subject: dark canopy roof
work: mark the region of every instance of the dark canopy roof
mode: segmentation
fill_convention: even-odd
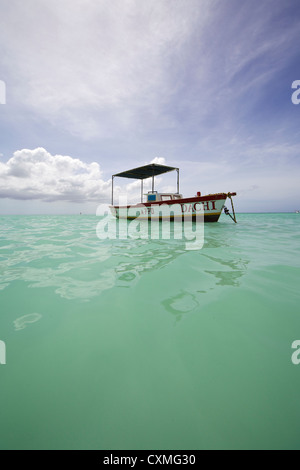
[[[150,164],[141,167],[126,171],[113,175],[115,177],[120,177],[138,179],[142,180],[145,179],[165,173],[176,170],[178,170],[178,168],[176,168],[168,166],[156,164]]]

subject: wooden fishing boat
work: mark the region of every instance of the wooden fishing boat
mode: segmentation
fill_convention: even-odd
[[[118,218],[125,218],[129,220],[137,219],[160,220],[167,219],[197,220],[197,215],[204,216],[204,222],[217,222],[223,210],[236,222],[236,218],[232,198],[237,194],[233,192],[225,193],[219,193],[203,195],[198,191],[196,196],[184,198],[179,189],[179,168],[156,164],[151,164],[119,173],[112,176],[112,200],[110,208],[112,214]],[[141,180],[141,202],[134,205],[114,205],[114,179],[117,177],[136,179]],[[173,193],[162,193],[155,191],[154,186],[155,176],[157,176],[172,171],[177,171],[177,191]],[[152,177],[152,190],[146,194],[146,201],[144,202],[143,184],[144,180]],[[227,198],[230,199],[232,206],[232,215],[225,205]]]

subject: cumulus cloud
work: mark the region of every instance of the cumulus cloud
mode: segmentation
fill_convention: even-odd
[[[0,162],[0,198],[6,198],[20,200],[39,200],[49,202],[59,201],[78,202],[86,202],[91,201],[98,202],[110,200],[111,190],[111,180],[105,181],[98,162],[85,163],[79,159],[70,156],[52,155],[44,148],[40,147],[32,150],[28,149],[17,150],[6,163]],[[132,197],[136,197],[136,191],[140,186],[140,181],[134,181],[126,185],[126,192]],[[150,163],[166,164],[164,157],[156,157]],[[116,185],[114,193],[118,196],[122,189]],[[147,181],[144,188],[148,188]]]
[[[43,148],[37,148],[33,150],[25,149],[14,152],[12,157],[5,163],[0,162],[0,198],[6,198],[24,200],[37,199],[50,202],[61,200],[73,202],[98,201],[108,198],[110,185],[110,181],[106,182],[102,179],[102,174],[99,164],[95,162],[91,163],[84,163],[79,159],[68,156],[56,155],[52,155]]]
[[[152,161],[151,159],[151,163],[162,165],[165,165],[166,163],[166,161],[164,157],[155,157]]]

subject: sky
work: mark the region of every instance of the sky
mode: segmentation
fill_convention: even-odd
[[[300,0],[8,0],[0,0],[0,214],[96,214],[98,205],[110,203],[111,175],[155,161],[180,168],[181,192],[185,197],[216,192],[237,191],[236,210],[242,212],[264,212],[293,211],[300,208],[300,108],[297,90],[300,96],[300,68]],[[127,192],[132,201],[139,193],[138,182],[118,179],[116,183],[116,195]],[[157,178],[156,190],[176,192],[176,173]]]

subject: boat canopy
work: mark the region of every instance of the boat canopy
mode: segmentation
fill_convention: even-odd
[[[152,178],[152,192],[154,192],[154,177],[169,172],[173,171],[177,171],[177,193],[179,193],[179,168],[163,165],[153,163],[140,167],[130,170],[125,171],[114,175],[112,175],[112,206],[113,204],[114,178],[117,177],[129,178],[133,179],[137,179],[141,180],[141,202],[143,202],[143,180],[150,178]]]
[[[115,177],[120,177],[136,179],[141,179],[141,180],[145,179],[165,173],[177,170],[178,172],[178,168],[162,165],[156,164],[150,164],[130,170],[126,171],[113,175]]]

